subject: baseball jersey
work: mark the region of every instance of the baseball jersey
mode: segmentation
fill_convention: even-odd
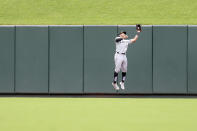
[[[116,37],[115,40],[116,48],[116,52],[122,53],[126,53],[127,51],[128,45],[132,43],[131,40],[127,40],[123,39],[121,41],[121,37]],[[119,40],[118,41],[118,39],[119,39]]]

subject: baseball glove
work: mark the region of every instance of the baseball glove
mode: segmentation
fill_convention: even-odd
[[[136,24],[136,30],[141,32],[142,30],[142,29],[140,24]]]

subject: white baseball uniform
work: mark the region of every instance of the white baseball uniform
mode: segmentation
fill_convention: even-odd
[[[115,66],[115,72],[117,72],[117,73],[121,70],[123,72],[127,72],[127,59],[126,54],[128,46],[128,45],[132,43],[131,40],[127,40],[123,39],[117,42],[116,40],[121,38],[120,37],[116,37],[115,39],[116,43],[115,41],[116,47],[116,52],[114,56]]]

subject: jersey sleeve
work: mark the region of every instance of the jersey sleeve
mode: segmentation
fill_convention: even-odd
[[[115,40],[115,42],[121,42],[119,41],[124,40],[120,37],[116,37]]]

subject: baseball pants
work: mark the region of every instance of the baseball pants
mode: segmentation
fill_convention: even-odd
[[[115,53],[114,57],[115,65],[115,72],[118,72],[116,73],[120,72],[120,70],[123,72],[127,72],[127,58],[125,54],[121,54]]]

